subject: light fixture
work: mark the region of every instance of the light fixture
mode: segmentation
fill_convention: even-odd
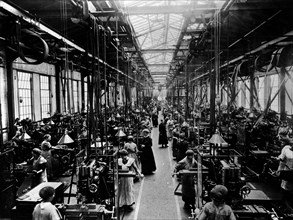
[[[69,144],[74,143],[74,140],[68,135],[68,131],[66,129],[65,132],[62,136],[57,143],[60,145],[65,144]]]
[[[211,144],[218,145],[227,144],[227,142],[223,139],[219,133],[218,129],[216,129],[215,133],[214,133],[208,142]]]
[[[119,129],[117,133],[116,132],[115,136],[120,138],[121,137],[125,137],[126,135],[123,131],[122,129]]]
[[[214,156],[218,153],[217,150],[217,148],[225,147],[226,146],[227,148],[228,144],[224,139],[223,139],[219,133],[218,129],[217,128],[215,132],[212,136],[208,142],[211,144],[210,147],[210,154]]]
[[[252,119],[256,118],[256,115],[253,111],[249,113],[248,117]]]

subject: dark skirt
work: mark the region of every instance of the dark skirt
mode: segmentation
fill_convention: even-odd
[[[154,171],[156,170],[156,165],[154,155],[151,147],[146,147],[142,149],[141,160],[141,165],[142,173],[145,174],[150,174]]]
[[[160,132],[159,135],[159,145],[164,145],[168,144],[168,140],[166,132]]]

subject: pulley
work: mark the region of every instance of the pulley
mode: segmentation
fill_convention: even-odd
[[[286,46],[274,51],[272,55],[272,59],[271,64],[273,67],[283,67],[292,66],[293,64],[293,45],[289,45],[287,46]]]
[[[98,189],[98,186],[97,185],[92,183],[93,184],[90,184],[89,188],[89,192],[92,193],[96,193]]]
[[[29,30],[25,29],[21,31],[21,36],[18,43],[18,48],[17,50],[20,58],[25,62],[31,64],[38,64],[42,63],[47,60],[49,53],[49,48],[45,40],[44,40],[37,34]],[[31,59],[26,59],[29,58]]]

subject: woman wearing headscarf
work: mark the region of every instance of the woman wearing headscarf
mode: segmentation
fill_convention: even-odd
[[[228,193],[228,189],[223,185],[216,185],[210,192],[210,196],[212,201],[205,204],[201,212],[198,217],[199,220],[236,220],[236,218],[231,207],[225,203],[225,199],[226,199]]]
[[[41,154],[47,161],[47,173],[48,179],[51,179],[53,176],[52,156],[51,150],[52,148],[50,141],[51,141],[51,136],[50,134],[46,134],[45,133],[43,142],[41,144]]]
[[[31,186],[32,188],[43,182],[48,182],[47,175],[46,167],[47,165],[47,161],[41,154],[42,151],[38,148],[34,148],[32,151],[32,153],[33,157],[27,162],[27,164],[32,165],[32,174],[33,172],[32,182]]]
[[[151,132],[147,129],[144,129],[142,133],[143,133],[143,138],[141,142],[141,148],[142,152],[141,157],[141,161],[142,173],[145,174],[150,174],[156,170],[156,165],[154,156],[152,148],[152,140],[148,133]]]
[[[181,175],[182,193],[182,199],[185,203],[184,208],[189,210],[195,208],[195,183],[194,176],[192,175]],[[185,153],[186,156],[180,161],[176,164],[174,172],[175,173],[179,172],[181,170],[189,170],[197,167],[197,162],[194,157],[194,153],[193,150],[188,149]]]
[[[119,197],[118,199],[120,208],[131,209],[131,206],[135,203],[134,200],[133,185],[134,187],[133,177],[119,177],[118,184],[118,192]],[[142,178],[143,176],[140,171],[138,167],[135,164],[135,159],[128,156],[128,151],[125,149],[123,149],[119,151],[120,156],[121,156],[118,160],[118,167],[120,170],[127,171],[134,171],[138,176]]]

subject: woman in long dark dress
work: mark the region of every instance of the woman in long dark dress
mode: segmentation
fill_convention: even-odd
[[[150,174],[154,171],[156,170],[156,165],[154,156],[152,148],[152,140],[150,136],[149,135],[149,131],[148,129],[144,129],[143,132],[143,138],[141,142],[141,152],[142,150],[141,158],[141,165],[142,173],[145,174]]]
[[[157,127],[158,125],[158,116],[156,111],[154,111],[152,115],[152,119],[153,127]]]
[[[162,147],[168,147],[168,140],[167,136],[166,127],[162,119],[161,122],[159,125],[159,145],[162,145]]]

